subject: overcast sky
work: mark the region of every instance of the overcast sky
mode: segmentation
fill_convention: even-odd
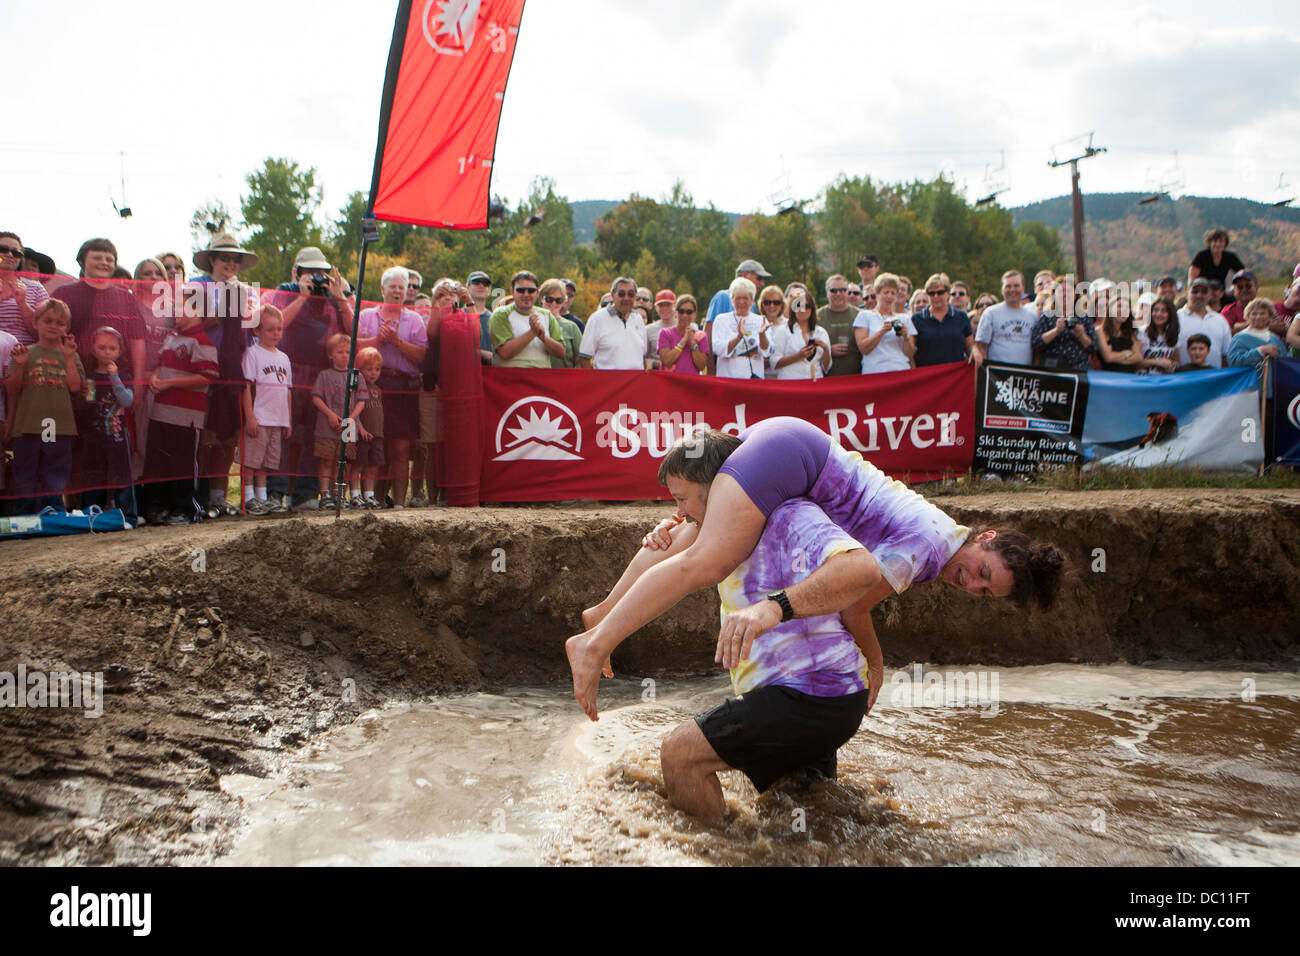
[[[1084,191],[1129,191],[1178,182],[1187,194],[1275,200],[1280,173],[1300,181],[1300,26],[1291,0],[1142,4],[1097,0],[1084,4],[926,2],[871,4],[826,0],[528,0],[500,127],[492,190],[514,203],[537,175],[551,176],[571,200],[664,194],[679,177],[699,202],[736,212],[771,211],[775,200],[812,198],[840,172],[889,181],[953,173],[973,199],[1005,185],[1001,203],[1013,206],[1069,192],[1069,170],[1048,168],[1054,150],[1064,159],[1088,130],[1109,152],[1082,163]],[[189,217],[197,205],[219,198],[236,210],[246,175],[272,155],[315,166],[326,189],[322,220],[370,181],[382,80],[397,0],[319,0],[312,4],[243,0],[206,4],[129,0],[99,5],[47,0],[41,4],[6,4],[0,15],[0,56],[12,86],[0,149],[0,224],[75,272],[74,253],[83,238],[103,234],[116,241],[125,266],[164,249],[190,250]],[[122,203],[121,159],[124,152],[129,220],[119,220],[109,200]]]

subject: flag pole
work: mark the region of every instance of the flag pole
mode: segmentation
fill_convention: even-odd
[[[372,179],[361,224],[361,237],[357,281],[354,294],[353,320],[351,324],[350,343],[343,408],[345,420],[359,383],[355,363],[368,244],[378,240],[378,223],[374,216],[374,207],[389,124],[389,119],[411,13],[412,0],[399,0],[384,82]],[[346,486],[346,442],[340,441],[335,490],[340,493]],[[336,518],[341,516],[343,493],[334,494]],[[354,435],[356,426],[353,422]]]

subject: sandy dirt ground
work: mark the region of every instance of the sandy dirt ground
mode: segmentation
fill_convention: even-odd
[[[102,717],[67,707],[0,708],[0,864],[111,864],[209,862],[227,852],[244,808],[217,785],[221,774],[270,775],[281,757],[376,705],[454,692],[547,684],[568,679],[561,642],[578,629],[579,613],[602,598],[667,504],[567,508],[547,506],[218,521],[199,526],[2,543],[0,561],[7,583],[0,602],[0,671],[102,673],[105,682]],[[1300,491],[1193,490],[1088,493],[1030,492],[936,498],[936,503],[967,524],[1011,525],[1062,545],[1074,565],[1062,611],[1032,617],[937,586],[911,589],[878,607],[877,625],[890,666],[916,661],[1018,665],[1052,662],[1249,661],[1288,666],[1298,659],[1294,609],[1300,601]],[[701,591],[620,647],[614,662],[621,674],[684,675],[710,673],[717,622],[717,595]]]

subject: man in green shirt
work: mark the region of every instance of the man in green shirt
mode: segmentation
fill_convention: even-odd
[[[829,277],[826,283],[829,304],[818,309],[817,324],[826,330],[831,342],[832,366],[829,375],[857,375],[861,373],[862,356],[856,345],[853,326],[859,312],[848,300],[848,282],[843,275],[836,274]]]
[[[547,310],[535,307],[539,290],[539,281],[530,271],[520,271],[513,276],[511,282],[513,303],[495,310],[489,319],[488,329],[494,352],[494,365],[508,367],[551,368],[551,357],[564,358],[565,352],[562,329],[557,319]]]

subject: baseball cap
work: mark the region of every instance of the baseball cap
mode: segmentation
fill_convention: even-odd
[[[1190,287],[1202,287],[1209,288],[1211,285],[1210,279],[1200,276],[1191,281]]]
[[[862,267],[877,266],[879,263],[877,257],[867,254],[869,255],[863,255],[858,261],[857,266],[861,268]]]
[[[750,272],[755,274],[766,280],[772,278],[771,274],[756,260],[749,259],[741,262],[736,269],[736,275],[738,276],[743,273]]]
[[[675,293],[670,289],[663,289],[656,294],[654,301],[656,305],[661,302],[675,303],[676,299]]]
[[[1245,279],[1253,281],[1257,281],[1255,274],[1250,269],[1241,269],[1233,276],[1232,281],[1234,284],[1238,281]]]
[[[486,284],[491,285],[490,277],[484,271],[474,271],[468,276],[466,285],[479,281]]]

